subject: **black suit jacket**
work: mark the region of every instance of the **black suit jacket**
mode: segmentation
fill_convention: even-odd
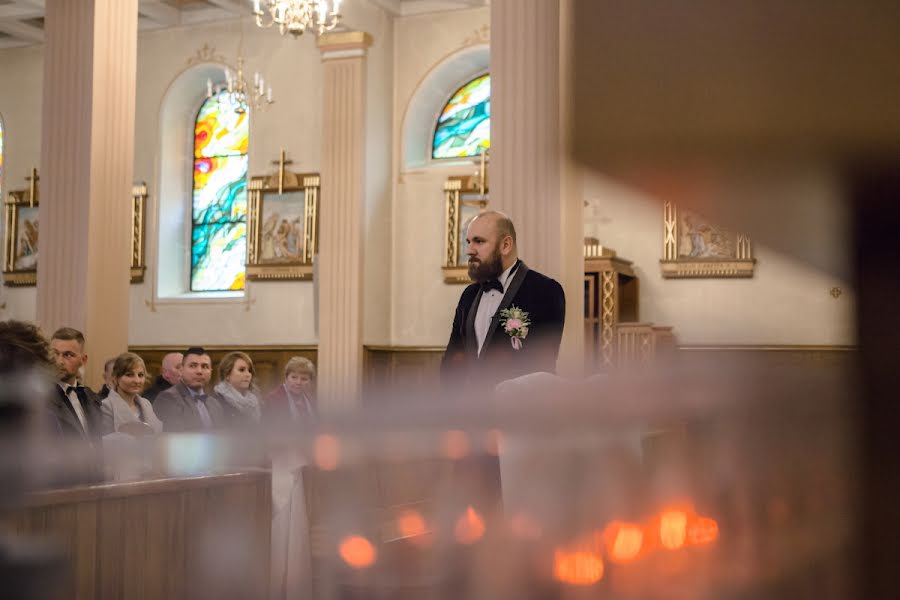
[[[59,385],[55,384],[53,394],[50,399],[50,410],[55,419],[58,432],[64,435],[78,436],[90,441],[94,446],[99,446],[99,440],[101,436],[111,431],[111,425],[101,411],[101,399],[88,387],[77,387],[76,392],[89,427],[86,433],[64,391]]]
[[[153,404],[154,412],[163,424],[165,432],[185,432],[194,431],[199,432],[208,431],[204,426],[194,400],[188,389],[182,382],[160,393]],[[208,395],[205,404],[213,424],[213,429],[220,429],[226,425],[225,415],[218,399],[212,395]]]
[[[480,355],[475,332],[474,321],[482,295],[479,284],[471,284],[463,291],[457,307],[449,341],[441,365],[442,380],[446,385],[456,387],[464,382],[478,386],[492,386],[504,380],[539,371],[555,372],[557,357],[565,319],[565,297],[563,289],[557,281],[530,269],[520,261],[506,292],[492,320]],[[530,324],[528,334],[517,351],[513,346],[510,337],[500,325],[500,311],[511,307],[517,307],[528,313]]]

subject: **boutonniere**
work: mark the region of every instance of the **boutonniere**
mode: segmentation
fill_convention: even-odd
[[[523,340],[527,337],[531,323],[527,312],[515,306],[512,306],[500,312],[501,320],[500,322],[504,330],[510,337],[512,347],[516,350],[520,350],[523,344]]]

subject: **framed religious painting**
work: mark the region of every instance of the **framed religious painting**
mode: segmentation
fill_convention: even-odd
[[[756,261],[752,254],[750,239],[746,235],[719,226],[694,211],[679,208],[672,202],[665,202],[664,207],[664,234],[663,238],[664,256],[660,263],[663,278],[748,278],[753,276]]]
[[[144,256],[145,238],[145,218],[148,195],[146,183],[140,183],[132,186],[132,216],[131,239],[130,283],[143,283],[146,268]]]
[[[38,201],[38,191],[36,183],[30,189],[9,192],[5,204],[5,226],[4,283],[8,286],[36,286],[36,277],[39,244]],[[33,177],[36,182],[36,173]]]
[[[444,185],[446,207],[445,230],[445,249],[443,269],[445,283],[454,284],[467,284],[471,282],[468,273],[468,258],[466,252],[466,233],[469,223],[479,214],[487,208],[488,202],[487,189],[483,180],[476,176],[456,176],[448,178]]]
[[[252,280],[310,280],[313,276],[313,261],[318,249],[318,205],[320,189],[320,178],[318,174],[295,174],[282,168],[276,175],[251,178],[249,187],[247,279]]]

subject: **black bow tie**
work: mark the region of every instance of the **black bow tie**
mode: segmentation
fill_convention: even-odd
[[[75,392],[77,397],[77,394],[78,386],[68,386],[66,389],[66,396],[68,396],[71,392]]]
[[[502,284],[495,278],[490,280],[486,281],[480,283],[480,288],[483,293],[488,292],[492,290],[496,290],[502,294],[505,293]]]

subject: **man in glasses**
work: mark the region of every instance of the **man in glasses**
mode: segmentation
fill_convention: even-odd
[[[99,445],[100,436],[108,432],[102,423],[101,401],[91,389],[78,383],[79,369],[86,364],[88,357],[84,350],[85,340],[81,331],[68,327],[63,327],[54,332],[50,340],[51,353],[58,371],[57,388],[52,400],[51,407],[61,432],[79,436],[95,445]]]

